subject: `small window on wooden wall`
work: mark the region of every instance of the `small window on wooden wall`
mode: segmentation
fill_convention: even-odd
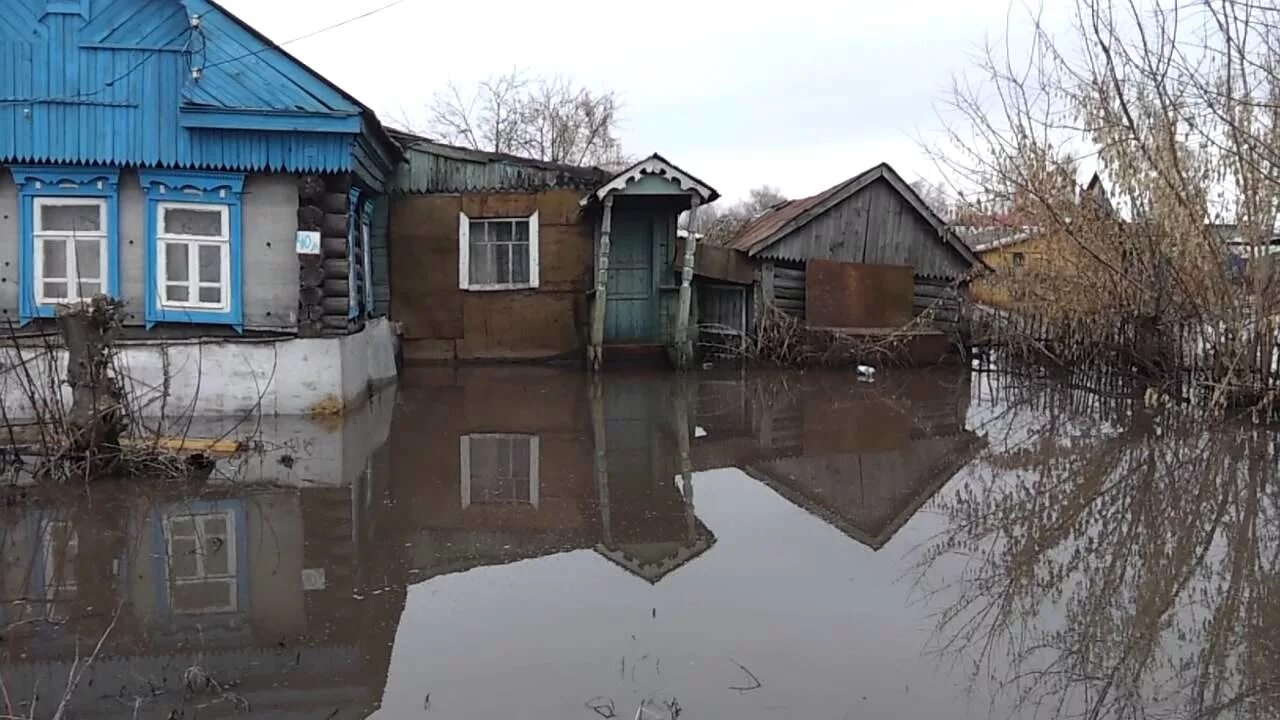
[[[539,286],[539,216],[536,212],[526,218],[494,218],[472,219],[464,213],[459,213],[459,287],[466,290],[487,291],[535,288]]]
[[[539,500],[539,437],[530,435],[494,434],[472,434],[461,437],[461,502],[464,509],[474,504],[495,505],[530,505],[537,508]]]

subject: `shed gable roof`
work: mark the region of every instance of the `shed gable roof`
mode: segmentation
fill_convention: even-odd
[[[780,203],[753,220],[736,236],[727,242],[727,246],[755,256],[877,181],[884,180],[937,232],[940,240],[962,257],[972,266],[984,264],[949,226],[933,211],[890,165],[883,163],[811,197]]]

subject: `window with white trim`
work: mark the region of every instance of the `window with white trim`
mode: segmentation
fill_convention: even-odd
[[[203,311],[223,311],[229,307],[231,292],[231,259],[230,206],[205,203],[161,202],[156,204],[157,251],[158,257],[160,306],[165,309],[191,309]]]
[[[235,515],[229,511],[167,516],[165,520],[168,562],[168,587],[170,607],[176,613],[193,614],[236,611],[238,607],[237,559],[235,549]]]
[[[539,500],[539,438],[535,436],[504,434],[471,434],[461,438],[461,464],[462,506],[466,508],[472,505],[530,505],[537,507]]]
[[[531,216],[523,218],[493,218],[473,219],[461,212],[459,222],[460,288],[472,290],[497,290],[535,288],[539,286],[539,215],[535,211]]]
[[[35,197],[33,201],[33,224],[35,285],[36,303],[41,304],[69,303],[89,299],[104,292],[108,258],[108,232],[107,201],[101,198]]]

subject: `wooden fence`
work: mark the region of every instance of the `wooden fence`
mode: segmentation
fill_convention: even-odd
[[[1230,329],[1203,322],[1158,322],[1149,318],[1101,317],[1070,325],[1054,322],[1034,312],[1013,312],[972,305],[965,309],[973,335],[973,346],[980,361],[976,368],[1018,365],[1057,369],[1070,375],[1077,383],[1103,393],[1123,393],[1155,386],[1172,399],[1184,402],[1210,401],[1221,408],[1280,405],[1274,396],[1280,393],[1280,324],[1273,317],[1243,324],[1243,328]]]

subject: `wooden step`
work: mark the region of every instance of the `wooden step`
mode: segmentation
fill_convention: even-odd
[[[604,364],[607,368],[630,367],[671,367],[667,347],[661,344],[618,344],[616,345],[606,345],[604,349]]]

